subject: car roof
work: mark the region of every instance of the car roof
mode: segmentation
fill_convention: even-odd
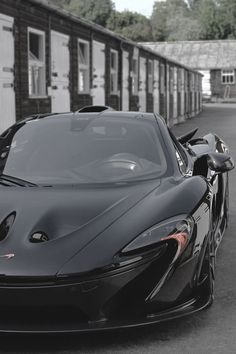
[[[50,120],[52,119],[56,121],[66,117],[70,118],[74,117],[78,119],[80,118],[87,117],[99,118],[103,117],[118,118],[122,117],[126,119],[141,119],[153,121],[160,117],[153,113],[146,113],[134,111],[124,112],[126,111],[117,111],[105,110],[101,112],[85,112],[87,113],[81,112],[73,112],[57,113],[53,113],[35,114],[28,117],[19,122],[20,123],[26,122],[32,120],[45,119],[50,118]]]

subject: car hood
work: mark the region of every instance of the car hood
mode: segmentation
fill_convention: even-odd
[[[94,239],[141,200],[160,185],[160,180],[146,182],[140,182],[136,184],[130,184],[94,187],[85,186],[57,187],[34,187],[30,188],[18,187],[1,187],[0,210],[0,223],[10,214],[14,212],[16,215],[15,220],[6,238],[1,241],[0,260],[0,276],[55,276],[64,264],[70,260],[73,256],[85,247]],[[30,243],[30,238],[33,232],[45,232],[50,240],[42,243]],[[14,255],[11,259],[5,256],[9,254]]]
[[[114,255],[118,253],[127,245],[144,231],[164,220],[179,215],[191,215],[197,206],[204,200],[205,196],[209,191],[209,187],[205,179],[199,176],[195,176],[190,178],[176,177],[168,177],[162,179],[160,185],[133,207],[128,210],[122,217],[117,219],[116,222],[107,227],[96,239],[81,250],[65,264],[58,274],[59,276],[68,277],[88,274],[92,271],[96,271],[99,274],[109,269],[112,264]]]

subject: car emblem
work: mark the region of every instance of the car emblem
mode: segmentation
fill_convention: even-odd
[[[14,257],[16,255],[12,253],[10,254],[8,254],[0,255],[0,258],[3,258],[8,260]]]

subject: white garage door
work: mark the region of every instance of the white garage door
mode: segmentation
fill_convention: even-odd
[[[93,102],[94,105],[104,105],[105,103],[105,44],[100,42],[94,41],[93,42],[93,88],[92,92]]]
[[[51,76],[52,98],[52,112],[66,112],[70,111],[70,104],[69,81],[70,60],[69,51],[69,36],[62,34],[58,32],[52,31],[51,34]]]
[[[15,102],[14,79],[14,43],[13,30],[14,18],[0,14],[0,133],[1,133],[12,124],[15,122]]]
[[[123,63],[122,72],[122,110],[124,111],[128,111],[129,109],[129,54],[127,51],[123,51],[122,56],[122,65]]]
[[[139,110],[143,112],[147,111],[146,110],[146,59],[142,57],[140,57],[140,67],[139,86]]]
[[[154,79],[153,92],[154,108],[154,112],[158,113],[159,115],[160,111],[160,99],[159,82],[159,62],[156,60],[154,60]]]

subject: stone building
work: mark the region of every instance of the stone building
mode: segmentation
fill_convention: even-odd
[[[147,48],[151,49],[160,54],[177,61],[192,68],[192,69],[197,70],[203,74],[203,97],[227,101],[236,101],[236,82],[235,78],[236,62],[236,40],[218,40],[214,41],[188,41],[166,42],[155,42],[143,43]]]

